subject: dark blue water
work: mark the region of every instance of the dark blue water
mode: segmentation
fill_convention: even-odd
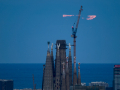
[[[34,79],[36,86],[36,88],[40,88],[42,87],[42,83],[43,69],[43,64],[0,64],[0,79],[10,79],[14,80],[14,88],[20,89],[25,88],[33,88],[33,81],[32,74],[34,74]],[[112,86],[113,74],[113,70],[114,64],[81,64],[80,70],[81,72],[81,82],[83,82],[87,84],[87,86],[90,82],[97,81],[102,81],[108,83],[111,88]]]

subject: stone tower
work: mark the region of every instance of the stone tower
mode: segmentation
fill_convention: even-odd
[[[73,80],[73,86],[77,85],[77,79],[76,66],[76,57],[74,55],[74,67]]]
[[[55,75],[54,64],[53,51],[53,44],[52,42],[51,49],[51,59],[52,65],[53,77],[53,84],[52,82],[53,86],[52,84],[54,90],[54,81],[55,77],[54,79]]]
[[[48,49],[47,54],[45,67],[44,72],[44,76],[43,76],[44,78],[43,81],[44,79],[43,84],[43,90],[53,90],[53,69],[52,65],[53,63],[51,59],[49,48],[49,44],[48,47]]]
[[[65,77],[65,63],[64,62],[62,63],[63,67],[63,72],[62,79],[62,83],[61,87],[62,85],[61,90],[66,90],[66,84],[65,80],[66,82]]]
[[[56,54],[56,58],[55,65],[56,63],[55,68],[55,85],[54,90],[61,90],[61,81],[60,83],[61,77],[61,72],[60,68],[61,70],[60,65],[61,67],[60,63],[61,65],[60,60],[61,62],[60,55],[60,50],[59,52],[60,43],[58,44],[59,43],[56,44],[57,46],[56,50],[57,48],[56,52],[57,50]]]
[[[52,62],[53,74],[54,74],[54,63],[53,52],[53,44],[52,42],[51,49],[51,58]],[[53,75],[53,76],[54,76],[55,75]]]
[[[69,74],[68,61],[68,57],[66,57],[66,90],[69,90],[70,85],[69,84]]]
[[[68,62],[69,72],[69,85],[72,86],[72,61],[71,50],[71,46],[69,42],[69,55],[68,60],[69,58]]]
[[[78,85],[81,85],[81,80],[80,69],[80,63],[78,63]]]
[[[63,69],[63,64],[61,63],[66,62],[66,48],[67,50],[66,45],[66,41],[64,40],[57,40],[56,43],[56,48],[58,43],[59,44],[60,43],[59,51],[60,57],[60,83],[62,83],[62,79]],[[56,63],[55,67],[57,65]],[[57,59],[56,60],[57,62]],[[65,66],[65,68],[66,68],[66,67]],[[60,85],[61,87],[61,84]]]

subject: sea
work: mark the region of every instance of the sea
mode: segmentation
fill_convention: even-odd
[[[36,87],[37,89],[42,88],[42,84],[43,70],[43,65],[44,63],[25,64],[10,64],[6,63],[8,64],[3,63],[5,64],[0,64],[0,79],[13,80],[14,85],[14,89],[32,88],[33,88],[33,74],[34,76],[34,82],[36,85]],[[91,64],[81,63],[80,68],[81,77],[81,81],[82,83],[86,83],[87,87],[89,84],[89,83],[98,81],[98,82],[100,81],[105,82],[109,84],[109,87],[112,87],[113,86],[112,81],[113,83],[113,68],[115,64]]]

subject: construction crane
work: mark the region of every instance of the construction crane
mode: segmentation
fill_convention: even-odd
[[[76,35],[79,22],[81,13],[82,9],[83,10],[81,5],[79,12],[77,22],[75,30],[74,29],[73,25],[72,28],[72,33],[71,37],[75,38],[74,39],[73,43],[74,41],[74,57],[76,57],[76,40],[77,36]]]
[[[72,28],[72,33],[71,37],[73,37],[74,41],[73,40],[74,44],[73,47],[74,45],[74,68],[73,81],[73,86],[77,84],[77,80],[76,67],[76,38],[77,36],[76,35],[78,26],[81,13],[82,9],[83,10],[81,5],[78,16],[78,18],[75,30],[74,29],[73,25]]]

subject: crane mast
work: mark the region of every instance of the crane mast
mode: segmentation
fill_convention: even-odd
[[[72,35],[71,36],[73,37],[73,41],[74,45],[73,44],[74,48],[74,68],[73,81],[73,86],[77,84],[77,80],[76,67],[76,36],[77,38],[76,34],[78,26],[81,13],[82,9],[83,11],[82,7],[81,5],[79,12],[76,26],[75,31],[73,25],[72,27]]]

